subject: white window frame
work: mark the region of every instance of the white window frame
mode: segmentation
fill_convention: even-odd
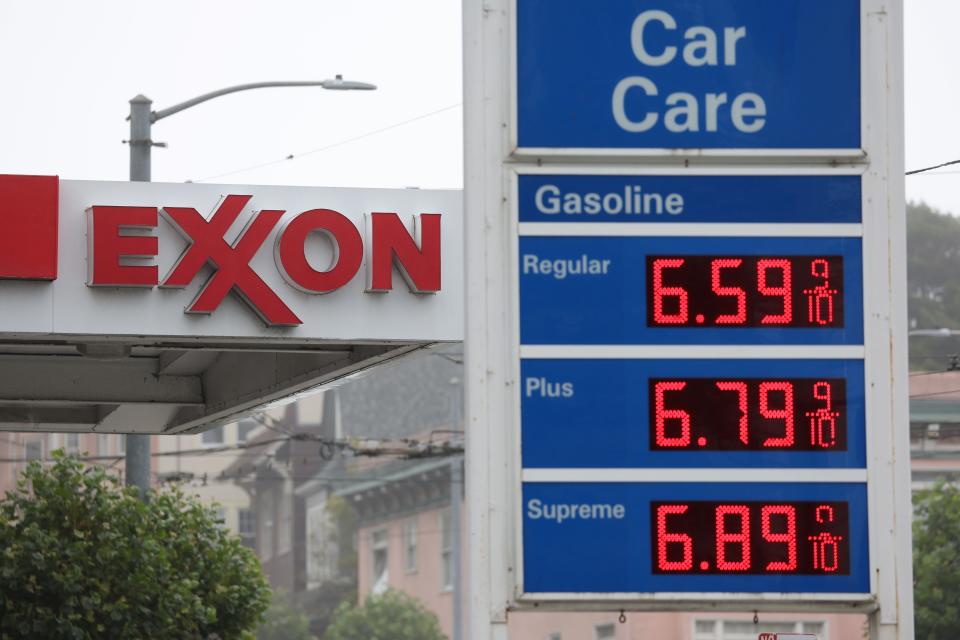
[[[405,572],[409,574],[418,572],[418,522],[415,516],[403,522],[404,561]]]
[[[386,585],[389,585],[389,530],[385,527],[372,530],[370,534],[371,586],[371,591],[375,588],[380,580],[381,576],[385,576]],[[381,573],[377,574],[377,556],[379,551],[383,551],[383,569]]]
[[[691,637],[695,640],[754,640],[760,632],[767,631],[770,624],[781,625],[792,625],[791,633],[804,633],[803,626],[816,624],[820,625],[822,630],[817,636],[817,640],[829,640],[828,624],[825,620],[819,619],[795,620],[782,620],[784,619],[761,621],[756,627],[758,632],[738,633],[734,636],[725,628],[727,622],[743,623],[744,619],[734,618],[699,618],[692,621],[692,632]],[[713,623],[714,628],[713,632],[698,632],[696,628],[698,623],[705,622]],[[768,628],[763,627],[765,621]]]
[[[441,564],[441,591],[446,592],[451,591],[453,587],[453,535],[455,535],[455,528],[452,521],[452,510],[448,508],[443,510],[439,514],[440,546]]]

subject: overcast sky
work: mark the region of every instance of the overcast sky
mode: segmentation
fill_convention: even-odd
[[[153,136],[171,147],[154,150],[153,180],[307,185],[459,188],[462,184],[460,0],[315,0],[311,1],[167,0],[163,2],[35,0],[0,3],[0,172],[57,174],[64,178],[126,180],[128,171],[127,126],[128,99],[141,92],[154,100],[157,110],[222,86],[260,80],[326,78],[338,74],[380,85],[377,92],[333,92],[315,88],[259,90],[223,97],[156,123]],[[960,23],[960,3],[953,0],[906,0],[906,163],[908,170],[960,158],[960,83],[956,78],[955,25]],[[907,195],[960,215],[960,165],[928,175],[907,178]]]

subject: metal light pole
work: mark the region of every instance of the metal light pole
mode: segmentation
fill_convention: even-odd
[[[152,100],[141,94],[130,100],[130,137],[128,141],[130,148],[130,180],[149,182],[151,178],[151,152],[153,146],[166,146],[165,143],[154,142],[151,137],[152,124],[161,119],[220,96],[241,91],[264,88],[283,87],[317,86],[330,90],[375,90],[377,85],[362,82],[346,81],[338,74],[334,79],[318,81],[271,81],[237,85],[204,94],[159,111],[151,111]],[[125,471],[126,484],[138,487],[143,496],[149,488],[151,471],[151,435],[131,434],[126,436]]]

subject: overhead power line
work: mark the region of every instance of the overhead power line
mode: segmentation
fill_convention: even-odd
[[[401,121],[393,123],[384,127],[366,132],[350,138],[298,153],[291,153],[282,158],[277,159],[194,180],[190,180],[186,182],[201,182],[229,176],[305,157],[383,133],[393,129],[419,121],[462,106],[460,102]]]
[[[932,166],[904,172],[906,176],[914,175],[931,171],[937,169],[958,164],[960,164],[960,159],[958,159]]]

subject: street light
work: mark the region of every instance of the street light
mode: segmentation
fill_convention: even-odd
[[[127,142],[130,146],[130,181],[151,181],[151,151],[153,146],[166,146],[165,143],[156,143],[151,138],[151,129],[154,122],[217,97],[237,92],[263,88],[316,86],[329,90],[376,90],[376,85],[368,83],[344,80],[340,74],[333,79],[327,79],[319,81],[271,81],[237,85],[204,94],[162,110],[151,111],[152,101],[141,94],[130,100],[130,138]]]
[[[153,146],[165,147],[165,143],[154,142],[151,137],[152,123],[194,106],[220,96],[241,91],[264,88],[317,86],[329,90],[376,90],[376,84],[344,80],[340,74],[334,78],[317,81],[271,81],[236,85],[204,94],[158,111],[151,110],[152,100],[141,94],[130,100],[130,138],[127,142],[130,147],[130,180],[150,182],[151,178],[151,152]],[[131,434],[126,437],[125,469],[126,484],[138,487],[143,496],[150,486],[151,453],[150,435]]]

